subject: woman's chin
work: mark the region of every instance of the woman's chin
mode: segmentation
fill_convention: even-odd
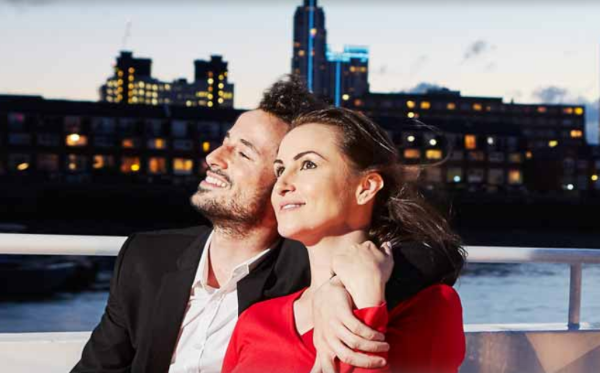
[[[285,226],[279,225],[278,228],[278,232],[282,237],[302,242],[302,239],[304,235],[303,236],[302,231],[304,230],[299,227],[291,226]]]

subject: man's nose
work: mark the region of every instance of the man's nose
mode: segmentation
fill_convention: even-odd
[[[212,168],[227,169],[228,165],[227,156],[227,150],[225,146],[221,145],[206,156],[206,161],[209,167]]]

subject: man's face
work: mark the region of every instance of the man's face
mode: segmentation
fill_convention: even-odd
[[[276,223],[270,199],[271,190],[276,180],[272,169],[278,146],[289,127],[286,123],[260,110],[254,110],[242,114],[227,134],[222,145],[209,154],[206,159],[208,166],[207,176],[199,185],[198,190],[191,198],[191,203],[217,227],[237,231],[256,226],[271,225],[276,230]]]

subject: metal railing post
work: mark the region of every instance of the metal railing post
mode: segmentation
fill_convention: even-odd
[[[581,301],[582,279],[582,263],[570,264],[570,281],[569,300],[569,304],[568,325],[569,329],[578,329],[580,324]]]

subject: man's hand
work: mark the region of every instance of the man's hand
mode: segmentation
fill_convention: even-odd
[[[369,328],[358,320],[353,313],[353,303],[352,299],[338,278],[334,277],[318,289],[313,299],[314,344],[317,351],[317,357],[312,372],[321,372],[328,373],[336,371],[335,357],[347,364],[363,368],[377,368],[385,366],[386,362],[383,358],[376,356],[369,356],[352,350],[359,350],[365,352],[381,352],[389,350],[389,345],[384,341],[385,335]]]
[[[367,241],[361,244],[355,244],[338,250],[333,257],[332,262],[332,268],[334,273],[341,281],[350,294],[354,303],[358,309],[377,306],[385,301],[385,286],[393,270],[394,264],[391,246],[387,242],[380,248],[370,241]]]

